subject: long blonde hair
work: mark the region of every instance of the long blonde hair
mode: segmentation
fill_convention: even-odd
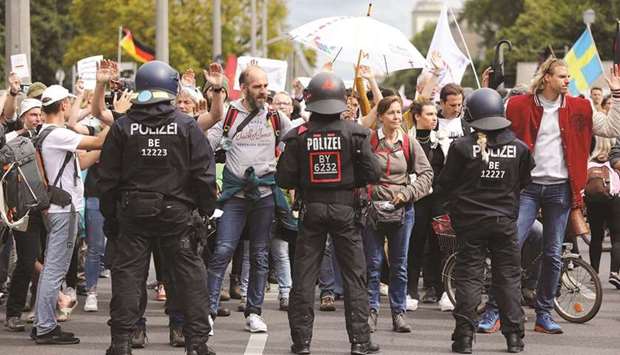
[[[489,163],[489,158],[490,154],[487,148],[487,136],[485,133],[478,131],[477,134],[477,139],[476,143],[480,148],[481,155],[481,159],[487,164]]]
[[[590,160],[597,161],[605,162],[609,160],[609,154],[612,148],[616,142],[616,138],[607,138],[603,137],[595,136],[595,146],[593,151],[590,157]]]
[[[553,74],[556,67],[562,66],[567,68],[567,65],[565,61],[552,56],[551,56],[541,64],[533,78],[533,79],[529,88],[529,92],[532,94],[536,94],[544,90],[545,86],[544,77],[548,74]]]

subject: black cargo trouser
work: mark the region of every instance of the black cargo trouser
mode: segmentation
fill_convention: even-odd
[[[17,256],[17,263],[12,275],[6,309],[6,317],[20,317],[27,298],[28,287],[33,276],[35,266],[35,262],[40,254],[41,248],[41,234],[46,232],[40,213],[31,213],[29,221],[28,228],[25,232],[13,231],[14,238]]]
[[[367,283],[367,271],[361,235],[355,220],[355,209],[351,206],[329,203],[310,202],[306,204],[301,214],[299,232],[296,242],[293,279],[288,315],[292,339],[295,344],[310,344],[313,330],[315,288],[326,243],[327,233],[331,235],[338,263],[341,267],[344,286],[344,292],[346,327],[350,343],[364,343],[369,341],[370,330],[367,322],[369,313]]]
[[[192,339],[186,344],[199,344],[207,341],[211,329],[208,320],[208,306],[206,284],[206,271],[203,261],[198,253],[191,226],[184,228],[175,236],[159,237],[146,236],[126,232],[122,226],[118,237],[107,241],[114,244],[111,248],[113,252],[111,259],[112,283],[112,298],[110,307],[111,325],[111,333],[113,337],[130,335],[142,314],[140,297],[144,297],[144,285],[150,259],[150,253],[154,244],[159,243],[161,254],[175,280],[168,285],[167,296],[176,301],[185,318],[183,332],[186,339]]]
[[[453,314],[456,321],[454,336],[473,336],[478,319],[477,308],[480,302],[483,283],[483,266],[488,250],[490,250],[492,275],[492,282],[500,312],[501,328],[503,334],[517,333],[523,337],[523,331],[524,314],[520,303],[521,295],[520,289],[521,277],[520,264],[521,266],[520,252],[517,242],[517,229],[515,220],[504,217],[490,217],[472,227],[465,229],[459,228],[458,223],[454,223],[458,242],[455,271],[456,305]]]

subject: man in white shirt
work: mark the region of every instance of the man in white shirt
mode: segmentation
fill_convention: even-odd
[[[57,323],[55,311],[60,287],[69,267],[77,234],[78,214],[83,208],[83,183],[80,176],[80,160],[77,154],[77,149],[92,150],[100,149],[107,133],[107,129],[96,137],[80,135],[64,127],[71,107],[71,95],[63,86],[53,85],[44,90],[42,97],[42,109],[46,116],[45,122],[37,138],[41,140],[36,143],[40,150],[48,185],[57,192],[50,195],[51,202],[47,217],[48,227],[47,245],[43,270],[39,279],[36,303],[36,314],[34,336],[37,344],[77,344],[80,340],[71,333],[63,332]],[[82,156],[85,161],[92,160],[92,156],[99,152],[90,152]]]

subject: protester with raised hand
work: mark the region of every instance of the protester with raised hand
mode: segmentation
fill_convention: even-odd
[[[17,97],[20,92],[21,88],[21,81],[19,77],[16,73],[12,72],[9,76],[8,81],[8,86],[7,91],[8,95],[5,99],[4,104],[0,113],[0,122],[4,123],[5,122],[12,120],[16,110],[17,102]]]
[[[203,70],[205,77],[205,88],[208,110],[200,114],[197,120],[200,128],[205,131],[210,128],[222,119],[224,115],[224,103],[227,97],[226,84],[226,80],[221,65],[217,63],[211,63],[208,70]]]
[[[91,114],[107,125],[111,125],[114,121],[131,108],[131,100],[133,92],[126,88],[120,93],[112,91],[113,99],[113,110],[110,110],[105,103],[105,88],[108,83],[112,86],[112,82],[118,80],[119,75],[118,70],[118,64],[112,60],[104,59],[98,65],[96,76],[96,82],[91,105]]]

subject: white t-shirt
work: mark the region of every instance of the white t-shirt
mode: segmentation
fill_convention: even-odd
[[[536,166],[531,173],[533,182],[542,185],[562,183],[566,181],[569,177],[566,165],[560,132],[559,119],[559,110],[562,98],[561,96],[555,101],[549,101],[540,96],[539,97],[543,107],[543,113],[533,153],[533,157],[536,162]]]
[[[73,204],[76,211],[83,210],[84,185],[80,173],[78,156],[76,153],[77,148],[81,140],[81,135],[63,127],[57,127],[44,140],[42,146],[42,157],[45,168],[46,174],[49,184],[53,184],[64,161],[67,152],[73,153],[73,159],[71,159],[65,168],[59,182],[56,186],[60,187],[71,195]],[[71,206],[69,205],[64,208],[57,205],[51,204],[48,213],[70,212]],[[51,125],[49,124],[44,124],[41,129],[42,130]]]

